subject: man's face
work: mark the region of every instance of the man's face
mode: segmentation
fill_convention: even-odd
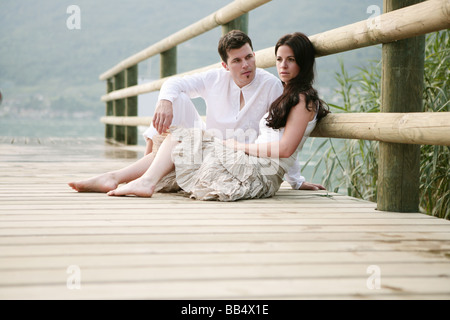
[[[227,52],[228,56],[227,63],[222,62],[223,67],[230,72],[233,79],[237,86],[241,88],[247,85],[252,82],[255,76],[256,68],[256,64],[255,55],[249,44],[245,44],[244,46],[238,49],[232,49]]]

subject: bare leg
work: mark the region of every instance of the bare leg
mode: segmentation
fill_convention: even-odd
[[[151,153],[153,149],[153,143],[152,139],[146,139],[146,144],[145,155],[147,155]]]
[[[83,181],[72,182],[68,183],[70,187],[79,192],[97,192],[106,193],[117,188],[122,183],[126,183],[134,180],[142,176],[150,166],[155,156],[154,154],[149,154],[136,162],[126,167],[116,171],[113,171],[102,174]]]
[[[157,184],[161,179],[175,169],[172,159],[172,150],[179,142],[171,139],[170,135],[162,144],[158,151],[155,158],[150,167],[140,178],[116,189],[108,192],[108,196],[118,196],[133,195],[141,197],[151,197],[153,194]]]
[[[134,163],[122,169],[105,173],[85,180],[67,183],[71,188],[79,192],[95,192],[106,193],[117,188],[120,184],[132,181],[140,177],[148,170],[154,159],[158,151],[159,146],[165,138],[165,136],[155,136],[152,146],[154,145],[153,151]]]

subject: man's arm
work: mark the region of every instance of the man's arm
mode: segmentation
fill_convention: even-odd
[[[173,119],[173,109],[172,102],[182,93],[186,93],[189,97],[194,98],[203,96],[205,91],[205,79],[209,73],[207,72],[180,77],[174,77],[166,81],[161,88],[153,119],[153,125],[160,135],[169,129]]]

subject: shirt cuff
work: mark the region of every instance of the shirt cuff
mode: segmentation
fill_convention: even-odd
[[[303,176],[300,176],[300,177],[297,181],[289,182],[291,186],[292,189],[295,190],[299,190],[300,188],[306,180]]]

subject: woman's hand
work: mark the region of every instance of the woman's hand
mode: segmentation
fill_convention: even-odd
[[[316,191],[317,190],[325,190],[327,189],[323,186],[319,184],[318,184],[311,183],[305,182],[300,186],[299,190],[312,190]]]

